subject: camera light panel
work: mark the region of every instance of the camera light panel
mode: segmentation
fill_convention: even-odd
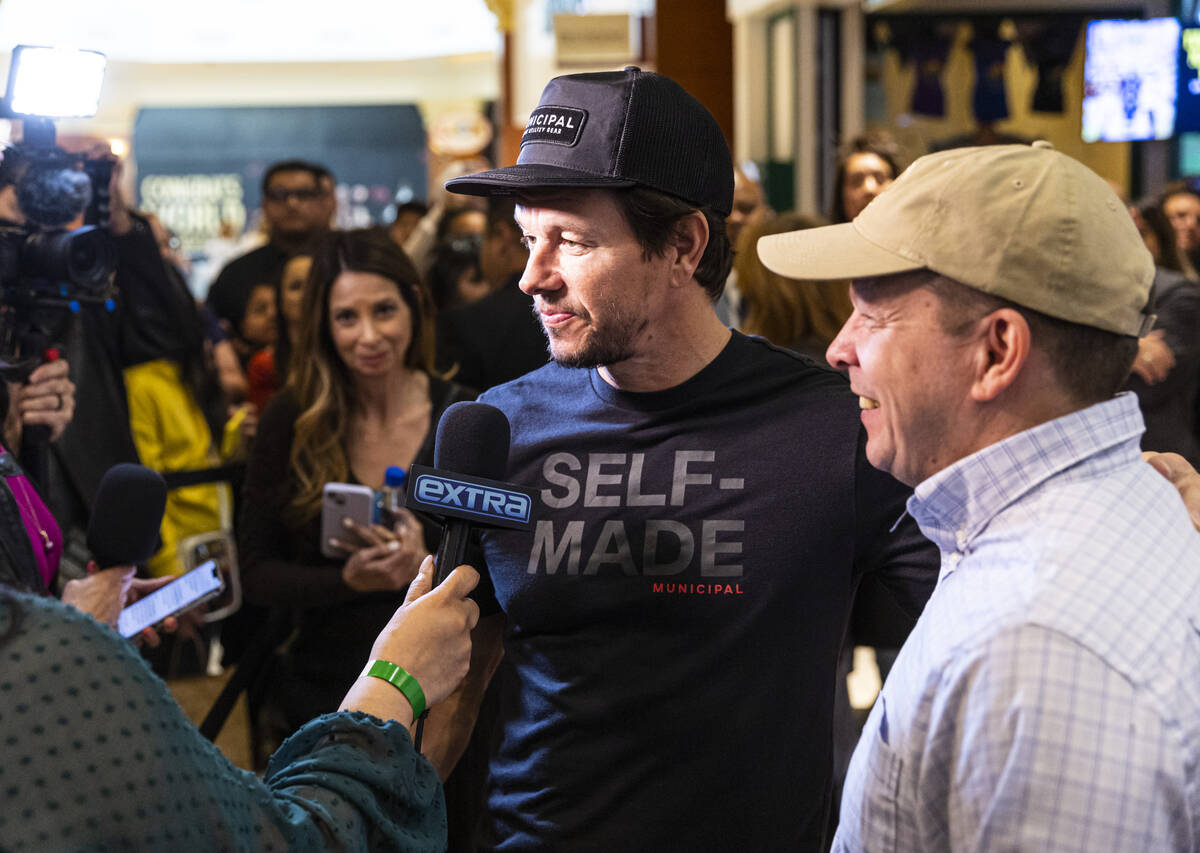
[[[97,112],[106,61],[104,54],[95,51],[21,45],[14,48],[10,70],[7,101],[10,110],[13,114],[56,118],[63,117],[89,117]]]

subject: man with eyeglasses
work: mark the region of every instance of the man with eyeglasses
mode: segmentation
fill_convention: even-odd
[[[330,227],[334,204],[332,173],[322,166],[300,160],[287,160],[270,165],[263,177],[261,207],[268,234],[268,243],[233,260],[222,269],[207,295],[207,303],[217,316],[235,328],[240,326],[245,305],[250,292],[255,286],[277,280],[287,260],[305,250],[312,239]]]

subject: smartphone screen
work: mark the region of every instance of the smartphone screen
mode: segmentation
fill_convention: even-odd
[[[188,609],[220,591],[223,585],[221,574],[216,561],[210,560],[121,611],[118,621],[118,632],[125,637],[131,637],[171,616]]]

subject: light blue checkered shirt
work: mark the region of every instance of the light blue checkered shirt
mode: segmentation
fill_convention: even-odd
[[[835,851],[1193,851],[1200,845],[1200,543],[1175,489],[1140,458],[1138,442],[1144,426],[1134,396],[1126,394],[1008,438],[960,461],[917,486],[908,510],[943,554],[939,583],[870,714],[848,772]]]

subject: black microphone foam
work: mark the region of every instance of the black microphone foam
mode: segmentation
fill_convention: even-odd
[[[146,563],[158,549],[159,533],[167,496],[166,483],[158,473],[141,465],[122,463],[111,467],[103,476],[96,492],[87,533],[87,546],[100,568]]]
[[[483,403],[463,401],[449,406],[442,415],[437,428],[434,453],[436,470],[428,475],[431,482],[461,476],[496,481],[501,480],[506,472],[511,433],[508,419],[499,409]],[[468,542],[474,521],[462,518],[447,510],[443,530],[436,557],[435,584],[440,584],[454,567],[463,563],[466,558]],[[426,481],[426,475],[418,472],[416,482]]]
[[[501,481],[506,473],[511,434],[510,425],[505,413],[485,403],[463,401],[452,404],[442,414],[437,428],[434,455],[434,465],[436,469]]]

